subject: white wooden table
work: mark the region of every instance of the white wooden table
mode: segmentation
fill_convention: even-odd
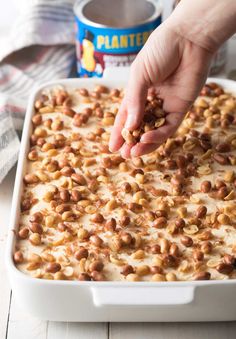
[[[109,339],[155,339],[228,339],[232,339],[236,338],[236,322],[208,323],[109,323],[61,323],[42,321],[27,314],[15,303],[14,295],[12,295],[6,274],[4,262],[5,243],[7,234],[13,188],[15,176],[15,170],[14,168],[0,186],[0,339]],[[236,68],[236,38],[234,37],[230,43],[228,69]]]

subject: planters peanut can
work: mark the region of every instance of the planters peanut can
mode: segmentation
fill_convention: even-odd
[[[78,77],[92,77],[94,76],[101,77],[105,68],[117,66],[129,66],[145,43],[153,30],[160,25],[162,8],[158,0],[81,0],[76,3],[74,8],[76,19],[76,48]]]

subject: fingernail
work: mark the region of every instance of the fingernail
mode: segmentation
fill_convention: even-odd
[[[125,128],[129,129],[133,129],[136,128],[137,124],[139,123],[138,118],[138,110],[133,107],[128,109],[128,113],[125,125]]]
[[[125,128],[129,129],[133,127],[134,123],[133,116],[132,115],[128,115],[125,125]]]
[[[115,152],[116,150],[116,149],[115,145],[111,142],[110,142],[108,147],[110,152]]]
[[[111,137],[109,141],[108,147],[111,152],[114,152],[115,150],[115,146],[114,139],[113,141]]]
[[[148,143],[146,140],[145,136],[141,136],[140,142],[143,143]]]
[[[149,140],[149,138],[147,136],[143,135],[140,140],[141,143],[146,143],[144,144],[151,143],[155,143],[155,141],[151,140]],[[158,143],[157,141],[156,143]]]

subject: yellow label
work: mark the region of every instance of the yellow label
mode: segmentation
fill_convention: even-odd
[[[134,47],[140,47],[144,45],[152,31],[143,31],[145,32],[133,34],[135,33],[124,35],[111,35],[113,36],[105,35],[98,35],[97,38],[97,44],[96,48],[97,50],[106,49],[116,49]]]

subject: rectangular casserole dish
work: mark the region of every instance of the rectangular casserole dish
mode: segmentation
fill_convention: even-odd
[[[236,280],[172,282],[100,282],[56,281],[36,279],[26,275],[17,269],[12,259],[16,238],[14,230],[17,230],[20,211],[20,203],[26,156],[29,145],[29,138],[31,131],[31,119],[33,112],[33,105],[35,100],[40,94],[43,88],[63,84],[69,87],[81,87],[92,88],[96,83],[111,87],[125,87],[129,69],[107,69],[102,79],[68,79],[47,83],[35,91],[30,98],[26,114],[15,183],[6,256],[6,264],[13,293],[20,306],[33,315],[45,320],[58,321],[91,321],[95,322],[114,321],[143,321],[147,322],[160,321],[231,321],[236,319],[236,303],[233,296],[236,292]],[[210,78],[209,81],[213,81],[221,85],[227,90],[236,93],[236,82],[220,79]]]

